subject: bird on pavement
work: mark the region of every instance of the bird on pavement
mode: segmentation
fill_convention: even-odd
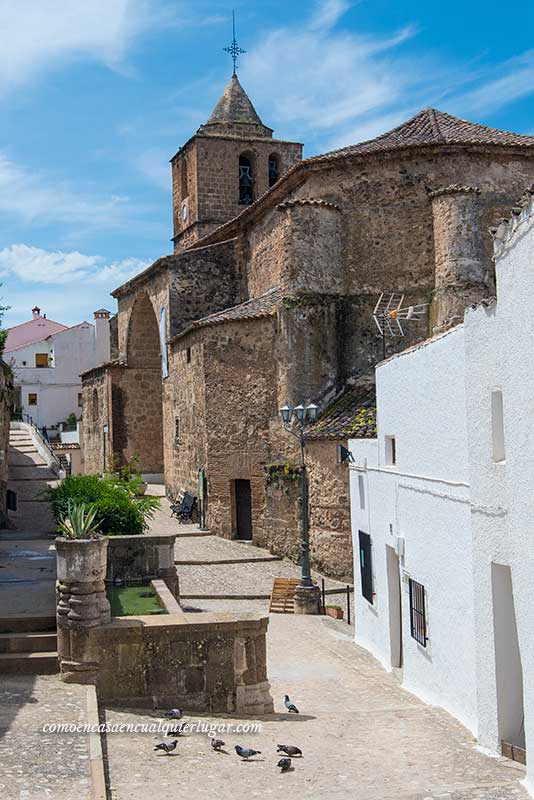
[[[278,761],[277,766],[281,768],[281,773],[288,771],[291,769],[291,758],[282,758]]]
[[[174,740],[169,743],[165,742],[161,742],[154,747],[154,750],[163,750],[168,756],[175,749],[178,742],[178,740]]]
[[[288,756],[293,757],[298,756],[302,756],[302,753],[301,749],[295,746],[289,745],[277,744],[277,753],[283,752]]]
[[[183,716],[183,712],[181,709],[177,708],[173,708],[169,710],[163,715],[167,718],[172,719],[181,719]]]
[[[299,711],[297,707],[290,700],[289,696],[286,694],[284,698],[284,704],[288,712],[299,713]]]
[[[235,749],[238,756],[240,756],[243,760],[247,760],[253,756],[261,754],[261,751],[257,751],[251,748],[243,748],[236,744]]]
[[[216,751],[220,751],[222,747],[226,746],[225,745],[225,742],[219,739],[215,738],[211,739],[211,747]]]

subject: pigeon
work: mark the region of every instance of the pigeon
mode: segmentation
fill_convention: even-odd
[[[290,770],[292,762],[291,763],[291,758],[282,758],[278,761],[277,766],[281,768],[281,773],[283,773]]]
[[[286,693],[284,701],[284,704],[288,712],[299,713],[298,709],[290,700],[289,696]]]
[[[261,751],[257,751],[251,748],[243,748],[236,744],[235,749],[238,756],[240,756],[243,760],[247,760],[251,757],[256,755],[261,754]]]
[[[175,749],[178,742],[178,740],[174,740],[169,743],[165,742],[161,742],[154,747],[154,750],[163,750],[168,756]]]
[[[226,746],[225,745],[225,742],[219,739],[217,739],[213,738],[212,740],[211,738],[211,747],[216,751],[220,751],[222,747]]]
[[[298,756],[302,756],[302,753],[301,749],[295,746],[289,745],[277,744],[277,753],[283,752],[288,756],[293,757]]]
[[[184,735],[184,725],[180,725],[175,727],[168,730],[167,733],[168,736],[180,736]]]
[[[183,712],[181,709],[177,708],[172,708],[164,714],[165,718],[174,719],[181,719],[183,716]]]

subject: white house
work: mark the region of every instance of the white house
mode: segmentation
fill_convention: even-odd
[[[516,211],[510,223],[500,225],[495,238],[497,300],[467,310],[463,325],[386,361],[377,368],[377,440],[351,440],[351,507],[355,556],[356,610],[356,638],[389,669],[399,668],[403,685],[426,701],[442,706],[464,723],[485,747],[521,759],[523,748],[534,750],[534,605],[531,598],[534,561],[534,372],[531,366],[534,342],[531,301],[534,296],[534,206],[529,193],[520,212]],[[527,786],[534,795],[534,757],[527,772]]]
[[[32,311],[32,320],[9,329],[4,354],[5,360],[12,365],[14,372],[14,383],[17,394],[17,404],[21,411],[31,417],[39,428],[55,429],[73,413],[77,418],[81,412],[81,382],[79,377],[82,372],[108,360],[110,352],[109,323],[110,312],[102,309],[94,313],[95,324],[84,322],[68,327],[48,319],[37,306]]]

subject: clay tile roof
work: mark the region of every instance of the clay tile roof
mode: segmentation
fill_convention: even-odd
[[[534,147],[534,136],[520,134],[504,131],[464,120],[432,108],[426,108],[395,128],[371,140],[348,146],[307,160],[338,157],[343,155],[372,153],[407,147],[442,144],[480,144]]]
[[[275,313],[283,297],[283,291],[281,287],[277,285],[261,296],[248,300],[240,304],[210,315],[206,317],[196,320],[185,329],[170,339],[171,343],[192,330],[213,325],[240,320],[246,320],[269,316]]]
[[[331,208],[336,210],[340,210],[339,206],[334,203],[329,202],[319,198],[298,198],[285,201],[276,206],[280,210],[297,206],[319,206]]]
[[[330,404],[320,416],[317,422],[308,429],[309,438],[319,439],[376,438],[376,397],[374,385],[349,387],[334,401]]]
[[[45,317],[38,316],[31,320],[12,327],[8,329],[8,334],[4,350],[6,353],[46,339],[51,335],[57,333],[67,330],[68,326],[56,322]]]

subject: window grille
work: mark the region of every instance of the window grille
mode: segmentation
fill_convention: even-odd
[[[359,531],[359,547],[360,563],[361,585],[362,596],[372,605],[374,596],[373,587],[371,548],[371,536],[363,531]]]
[[[427,643],[427,625],[426,618],[425,589],[423,585],[409,578],[410,619],[411,636],[420,644],[425,648]]]
[[[253,179],[252,166],[250,160],[244,156],[240,156],[239,161],[239,203],[248,205],[253,203]]]
[[[275,155],[269,156],[268,167],[269,187],[271,187],[278,181],[279,175],[279,166],[278,157]]]

